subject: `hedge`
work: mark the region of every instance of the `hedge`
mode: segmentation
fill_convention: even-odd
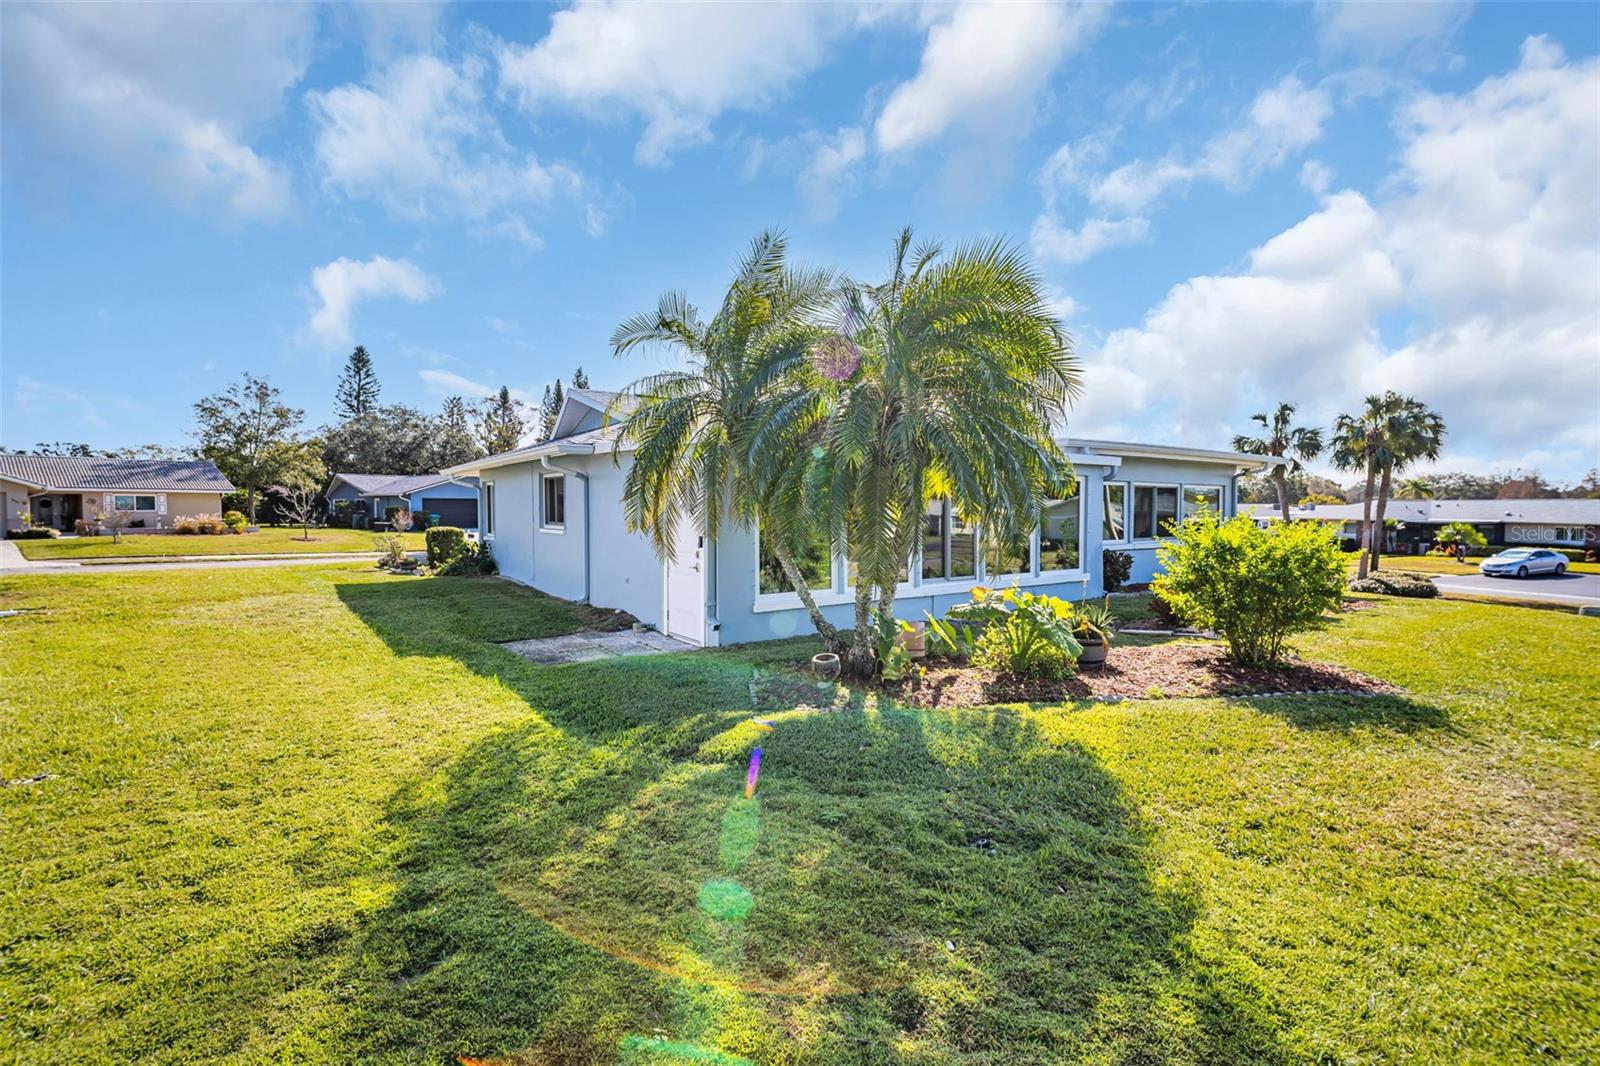
[[[427,562],[430,567],[438,567],[446,564],[464,552],[467,543],[465,531],[459,527],[435,526],[426,530],[425,539]]]

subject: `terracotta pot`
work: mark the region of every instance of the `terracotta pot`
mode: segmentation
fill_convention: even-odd
[[[1108,646],[1105,641],[1091,637],[1079,639],[1084,650],[1077,660],[1079,667],[1085,666],[1098,667],[1105,662],[1108,652]]]
[[[921,659],[926,657],[926,622],[914,622],[910,631],[903,630],[897,633],[896,638],[897,644],[906,649],[912,659]]]
[[[821,653],[814,656],[812,660],[812,667],[813,675],[820,679],[830,681],[835,680],[840,676],[841,666],[839,655],[832,653]]]

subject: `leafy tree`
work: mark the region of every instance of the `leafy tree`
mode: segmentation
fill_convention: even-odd
[[[467,407],[460,396],[452,396],[445,400],[441,413],[435,423],[433,457],[428,466],[428,470],[440,470],[476,459],[483,454],[473,435]]]
[[[1345,582],[1345,567],[1334,528],[1317,522],[1281,522],[1262,528],[1245,515],[1225,521],[1204,510],[1179,524],[1174,537],[1157,548],[1162,571],[1152,582],[1152,589],[1179,617],[1195,625],[1212,628],[1225,638],[1230,660],[1248,667],[1275,664],[1281,659],[1285,637],[1322,626],[1327,613],[1339,609]]]
[[[647,535],[664,559],[673,556],[678,523],[684,515],[694,515],[709,538],[714,538],[722,520],[730,513],[756,524],[824,639],[832,646],[837,633],[818,608],[796,562],[796,546],[815,539],[795,520],[784,534],[774,534],[769,499],[762,499],[742,458],[759,413],[771,396],[762,384],[806,351],[806,317],[829,300],[833,291],[827,275],[787,270],[786,245],[780,234],[763,233],[752,242],[715,316],[705,323],[681,292],[663,294],[654,309],[619,324],[610,341],[618,357],[646,344],[678,348],[687,359],[687,369],[649,375],[623,390],[639,403],[622,429],[624,439],[638,444],[623,490],[627,528]]]
[[[1281,402],[1271,413],[1257,413],[1251,419],[1260,424],[1264,432],[1261,437],[1237,436],[1233,439],[1233,450],[1248,454],[1288,458],[1287,470],[1284,465],[1275,465],[1268,475],[1275,487],[1276,499],[1284,521],[1290,521],[1290,497],[1286,474],[1302,472],[1302,463],[1314,459],[1324,449],[1320,429],[1292,426],[1296,405]]]
[[[258,489],[279,481],[285,460],[291,455],[282,446],[295,444],[294,432],[304,417],[303,411],[281,403],[279,391],[264,378],[257,378],[246,372],[239,381],[222,392],[204,397],[194,405],[200,454],[214,463],[229,480],[244,488],[250,521],[255,522]]]
[[[488,454],[498,454],[516,449],[525,431],[524,405],[512,396],[507,386],[501,386],[498,392],[480,402],[475,408],[477,441]]]
[[[336,426],[323,428],[323,463],[332,472],[387,474],[411,474],[434,470],[437,427],[435,421],[417,409],[404,405],[390,405],[350,418]]]
[[[1301,497],[1296,506],[1303,508],[1317,504],[1330,505],[1341,505],[1346,502],[1343,497],[1325,493],[1314,493]]]
[[[338,383],[336,391],[336,413],[342,419],[356,418],[373,412],[376,408],[381,387],[376,375],[372,359],[364,347],[358,345],[348,358]]]
[[[581,365],[574,370],[571,387],[575,389],[590,389],[589,380]]]
[[[1554,497],[1558,495],[1554,487],[1536,470],[1524,472],[1520,470],[1501,484],[1495,495],[1496,499],[1542,499]]]

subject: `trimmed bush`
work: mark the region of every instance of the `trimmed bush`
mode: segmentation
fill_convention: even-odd
[[[15,540],[50,539],[60,537],[59,531],[49,527],[36,526],[21,530],[8,530],[5,538]]]
[[[437,569],[436,573],[441,576],[462,576],[491,575],[497,572],[497,565],[487,544],[466,541],[460,552]]]
[[[1131,575],[1133,559],[1130,553],[1104,548],[1102,555],[1102,562],[1104,589],[1108,593],[1118,591],[1128,580]]]
[[[458,527],[436,526],[427,529],[425,535],[427,562],[430,567],[438,567],[448,563],[461,553],[468,542],[464,531]]]
[[[1569,562],[1584,562],[1586,553],[1583,549],[1559,548],[1548,549],[1554,551],[1566,557]]]
[[[1425,576],[1407,572],[1380,572],[1371,574],[1368,578],[1352,581],[1349,586],[1351,591],[1414,598],[1434,598],[1441,594],[1438,587]]]
[[[242,534],[248,523],[245,515],[237,510],[229,510],[222,515],[222,521],[234,534]]]
[[[1246,515],[1223,521],[1210,511],[1200,511],[1177,526],[1175,538],[1157,548],[1162,571],[1151,586],[1181,619],[1217,631],[1227,642],[1229,659],[1241,665],[1256,666],[1280,662],[1286,636],[1325,625],[1325,615],[1340,608],[1346,569],[1334,530],[1316,522],[1274,523],[1264,530]]]

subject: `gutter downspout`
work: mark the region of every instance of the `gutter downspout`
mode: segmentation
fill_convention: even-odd
[[[587,604],[591,602],[591,541],[590,518],[590,495],[589,476],[579,471],[553,464],[548,456],[540,456],[541,467],[547,470],[576,478],[582,482],[583,490],[583,513],[584,525],[583,552],[584,592],[581,602]]]

